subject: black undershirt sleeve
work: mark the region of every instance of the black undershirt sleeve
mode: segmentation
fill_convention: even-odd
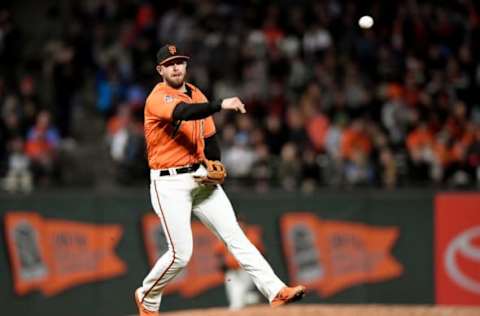
[[[205,147],[204,151],[205,157],[209,160],[221,160],[221,153],[216,134],[204,139],[205,141]]]
[[[172,114],[172,119],[175,121],[185,121],[202,119],[207,117],[221,110],[221,100],[216,101],[203,103],[197,103],[193,105],[184,102],[177,104]]]

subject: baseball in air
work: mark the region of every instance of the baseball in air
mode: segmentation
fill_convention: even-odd
[[[358,22],[359,26],[364,29],[368,29],[372,27],[374,23],[374,21],[372,17],[367,15],[361,17]]]

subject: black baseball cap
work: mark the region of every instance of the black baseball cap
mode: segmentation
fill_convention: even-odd
[[[187,56],[178,51],[177,47],[176,46],[171,44],[167,44],[159,49],[156,56],[157,58],[157,62],[160,66],[161,65],[171,60],[176,59],[182,59],[187,60],[191,58]]]

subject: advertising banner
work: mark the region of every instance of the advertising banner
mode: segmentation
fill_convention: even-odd
[[[104,279],[113,278],[126,272],[127,268],[125,264],[115,253],[115,248],[122,236],[123,231],[120,225],[96,225],[56,219],[46,219],[33,212],[8,212],[5,217],[6,240],[13,272],[14,290],[19,295],[24,295],[33,290],[38,289],[47,296],[51,296],[77,285]]]
[[[435,199],[435,291],[436,303],[452,305],[480,305],[480,194],[438,194]]]
[[[324,220],[311,213],[287,213],[281,217],[281,227],[283,243],[289,274],[293,284],[305,284],[307,288],[314,289],[323,297],[328,297],[357,284],[378,282],[399,277],[402,273],[403,267],[390,253],[399,235],[399,230],[395,227],[380,227],[344,221],[330,220]]]

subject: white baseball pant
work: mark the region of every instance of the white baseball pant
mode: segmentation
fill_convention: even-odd
[[[200,220],[225,243],[228,249],[234,256],[244,270],[248,272],[259,291],[271,302],[285,284],[277,277],[268,263],[256,248],[245,235],[237,222],[231,203],[220,185],[212,186],[201,185],[194,181],[194,176],[206,175],[206,169],[201,165],[198,170],[192,173],[166,176],[159,176],[158,170],[151,170],[151,179],[150,192],[153,208],[161,220],[168,245],[168,251],[159,258],[143,282],[141,290],[141,300],[147,310],[158,311],[161,301],[163,289],[187,264],[192,254],[193,243],[191,225],[191,212],[193,211]]]

